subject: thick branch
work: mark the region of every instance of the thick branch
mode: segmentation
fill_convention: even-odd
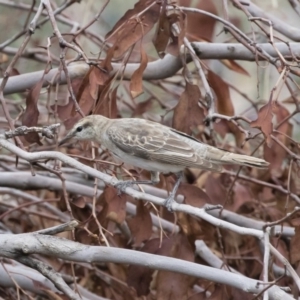
[[[34,234],[26,234],[14,235],[4,234],[0,236],[0,256],[11,258],[22,253],[27,255],[32,254],[37,254],[60,258],[64,260],[80,262],[95,263],[112,262],[117,263],[138,265],[148,267],[153,269],[170,271],[184,274],[198,278],[203,278],[208,280],[235,287],[249,293],[258,294],[265,288],[263,282],[221,270],[174,258],[162,256],[136,251],[112,247],[90,246],[51,236],[46,236]],[[276,286],[271,286],[268,290],[270,299],[294,299]]]
[[[299,28],[291,26],[292,25],[287,24],[287,22],[280,19],[273,15],[269,14],[262,9],[250,1],[244,0],[240,1],[253,17],[256,17],[271,21],[273,26],[274,30],[282,34],[288,38],[295,41],[300,41],[300,32]]]
[[[198,57],[202,59],[228,59],[254,61],[258,58],[242,44],[234,43],[229,44],[219,43],[191,43]],[[163,58],[149,63],[143,74],[143,79],[147,80],[164,79],[172,76],[182,68],[182,62],[180,57],[175,57],[171,55],[167,55]],[[42,78],[43,72],[41,71],[34,72],[11,77],[10,77],[5,87],[4,92],[6,94],[10,94],[24,91],[32,87]],[[297,43],[290,43],[290,48],[284,43],[276,43],[275,46],[285,59],[290,60],[292,59],[291,50],[294,56],[300,57],[300,45]],[[73,79],[83,77],[89,69],[88,65],[82,62],[78,63],[68,65],[68,71],[70,79]],[[63,72],[56,80],[55,77],[59,69],[53,69],[44,77],[44,86],[50,83],[54,84],[58,82],[61,84],[66,84],[66,78]],[[139,67],[139,63],[128,63],[125,69],[123,79],[130,80],[134,71]],[[272,45],[266,43],[256,45],[273,57],[279,57]],[[110,75],[114,74],[123,66],[118,63],[113,63],[113,70]],[[190,62],[191,58],[187,56],[187,61]],[[0,85],[2,80],[0,78]]]

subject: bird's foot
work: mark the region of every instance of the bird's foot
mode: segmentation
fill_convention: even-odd
[[[134,183],[135,185],[135,181],[132,181],[128,180],[126,181],[121,181],[119,182],[114,186],[117,190],[117,194],[118,196],[125,192],[125,190],[127,187],[131,187]]]
[[[167,209],[169,212],[173,212],[173,210],[172,205],[174,201],[175,201],[174,196],[173,194],[170,194],[168,198],[164,201],[164,205]]]
[[[204,209],[206,210],[204,211],[209,211],[219,209],[223,209],[223,206],[218,204],[219,205],[205,205]]]

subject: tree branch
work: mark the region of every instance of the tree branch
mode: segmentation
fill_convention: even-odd
[[[197,55],[201,59],[227,59],[253,61],[260,59],[243,45],[236,43],[227,44],[221,43],[207,43],[196,42],[191,43]],[[164,79],[170,77],[182,68],[182,62],[180,57],[175,57],[168,54],[163,59],[159,59],[153,62],[149,62],[143,74],[143,79],[147,80]],[[5,94],[9,94],[19,92],[23,92],[32,87],[41,79],[43,72],[40,71],[10,77],[5,87],[4,92]],[[292,51],[294,56],[300,56],[300,45],[297,43],[290,43],[289,46],[284,43],[276,43],[274,44],[283,57],[287,60],[293,60]],[[70,79],[81,78],[88,72],[90,66],[83,62],[68,64],[68,71]],[[59,69],[52,69],[49,73],[45,75],[44,82],[44,87],[50,83],[54,85],[57,83],[66,84],[66,78],[64,72],[57,79],[56,76]],[[126,80],[130,80],[134,71],[139,67],[139,63],[127,63],[122,79]],[[265,43],[266,44],[256,44],[271,56],[280,59],[276,51],[272,45]],[[123,66],[119,63],[112,63],[113,69],[110,75],[114,74]],[[187,56],[187,62],[191,62],[191,57]],[[0,79],[0,86],[2,81],[4,79]]]

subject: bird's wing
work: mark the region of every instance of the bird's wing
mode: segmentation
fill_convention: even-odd
[[[200,157],[192,147],[182,139],[172,132],[169,128],[150,122],[146,122],[143,120],[129,122],[117,122],[111,125],[107,130],[108,136],[113,143],[113,144],[126,153],[140,158],[162,163],[174,165],[179,165],[187,167],[195,167],[210,170],[219,171],[223,170],[221,164],[213,163]]]

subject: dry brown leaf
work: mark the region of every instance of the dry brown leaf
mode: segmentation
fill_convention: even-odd
[[[180,52],[180,48],[186,35],[186,14],[181,12],[182,13],[176,14],[171,14],[169,17],[169,21],[170,27],[175,23],[177,23],[179,28],[179,33],[175,35],[171,29],[170,31],[170,42],[166,48],[166,52],[169,53],[174,56],[179,56]]]
[[[234,107],[231,99],[229,87],[227,83],[220,77],[216,74],[209,70],[208,71],[208,80],[210,85],[214,92],[216,97],[217,111],[220,115],[221,114],[229,116],[234,116]],[[220,134],[224,134],[224,130],[226,129],[230,132],[234,134],[238,146],[242,145],[244,140],[244,136],[242,132],[233,123],[222,120],[222,121],[215,124],[215,128]]]
[[[240,289],[235,288],[230,286],[221,285],[217,285],[216,288],[210,297],[204,299],[213,300],[241,300],[241,299],[245,300],[249,300],[253,299],[253,296],[250,294]]]
[[[160,58],[163,58],[165,55],[165,51],[169,42],[170,37],[171,33],[170,21],[167,15],[166,10],[166,2],[163,2],[156,30],[156,32],[153,39],[153,43],[156,50]]]
[[[232,287],[230,287],[231,291],[231,296],[232,298],[230,299],[235,299],[252,300],[254,296],[249,293],[240,289]]]
[[[84,78],[80,78],[72,80],[72,87],[79,106],[84,114],[87,115],[89,114],[93,106],[95,101],[91,94],[91,89],[89,81],[90,74],[92,69],[91,68]],[[67,105],[62,106],[62,105],[57,106],[57,112],[59,117],[64,123],[66,129],[72,128],[75,123],[83,117],[78,113],[80,112],[76,112],[74,102],[70,96],[69,101]],[[54,105],[50,107],[54,110],[56,109]]]
[[[187,12],[187,26],[186,30],[187,36],[190,42],[195,41],[203,40],[208,41],[212,41],[212,34],[213,34],[216,21],[215,19],[203,14],[196,14],[191,12]],[[215,6],[213,1],[202,0],[194,2],[198,5],[195,6],[199,9],[207,11],[215,15],[218,15],[218,12]],[[192,0],[179,0],[179,5],[186,7],[192,7]]]
[[[104,87],[102,91],[99,99],[95,108],[93,112],[95,114],[100,114],[109,118],[116,118],[118,113],[117,108],[117,92],[118,86],[116,86],[110,93],[109,91],[111,82],[107,82],[107,86]]]
[[[123,16],[115,25],[111,31],[106,34],[107,42],[114,44],[114,51],[113,58],[119,58],[133,45],[152,29],[154,25],[158,20],[161,6],[158,2],[153,5],[153,0],[140,0],[135,4],[134,8],[127,11]],[[142,12],[143,12],[139,17],[135,17]]]
[[[186,299],[188,290],[196,279],[186,275],[168,271],[159,271],[156,279],[157,279],[156,287],[157,289],[157,299],[163,300],[164,299],[176,299],[180,300],[182,299]],[[192,262],[194,262],[194,252],[186,236],[180,233],[175,235],[168,239],[163,240],[166,247],[164,255]]]
[[[146,295],[150,292],[149,286],[152,279],[152,276],[153,270],[150,269],[144,266],[132,265],[130,265],[128,269],[127,276],[127,283],[128,285],[134,287],[137,292],[138,297],[139,296]],[[159,238],[155,238],[146,242],[144,246],[142,247],[140,251],[148,253],[156,254],[157,252],[160,248],[160,242]]]
[[[110,186],[106,186],[104,190],[104,199],[107,205],[106,218],[110,219],[119,224],[123,223],[125,219],[126,215],[126,204],[127,198],[125,194],[118,195],[116,189]]]
[[[111,91],[112,86],[113,76],[110,77],[105,73],[98,69],[93,73],[91,80],[90,79],[91,84],[95,85],[95,90],[97,90],[97,95],[95,99],[96,101],[96,105],[93,111],[93,114],[100,114],[109,118],[117,118],[117,93],[118,85]]]
[[[50,106],[52,110],[57,112],[59,119],[64,122],[66,129],[70,129],[73,125],[71,124],[73,123],[67,120],[70,120],[70,117],[73,110],[74,103],[69,97],[69,102],[65,105],[57,105],[57,108],[55,108],[55,105]],[[83,80],[82,78],[78,78],[73,80],[72,80],[71,84],[75,95],[77,94],[80,86],[81,86]]]
[[[150,110],[150,108],[153,103],[152,98],[149,98],[148,100],[141,102],[138,103],[135,107],[132,117],[140,116],[144,114],[149,108]]]
[[[283,162],[286,157],[286,150],[277,143],[273,142],[271,148],[264,144],[264,157],[270,164],[270,168],[272,175],[276,177],[280,177],[284,171],[283,166]],[[286,121],[280,127],[276,129],[284,134],[272,133],[276,138],[285,145],[289,145],[290,140],[284,135],[290,136],[292,135],[293,125]],[[279,123],[291,114],[285,107],[278,103],[274,103],[273,108],[273,113],[276,117],[277,124]]]
[[[206,297],[206,291],[194,293],[196,292],[194,290],[192,296],[188,297],[188,300],[205,300],[210,299]]]
[[[208,71],[208,81],[212,89],[214,90],[217,100],[216,105],[217,103],[217,110],[219,114],[223,114],[229,116],[233,116],[234,114],[234,106],[233,106],[230,94],[229,87],[227,83],[223,81],[223,79],[216,74],[209,70]]]
[[[276,205],[275,207],[269,206],[268,205],[265,209],[265,214],[268,219],[268,221],[274,222],[284,217],[285,216],[283,212],[286,204],[286,196],[284,195],[285,196],[281,198],[283,199],[278,199],[278,197],[276,197],[276,201],[277,199],[279,203],[280,202],[282,201],[282,205]],[[282,207],[279,207],[280,206]]]
[[[74,198],[73,196],[70,203],[77,207],[82,208],[84,208],[86,204],[86,198],[83,196],[75,196]]]
[[[203,123],[204,118],[205,118],[203,110],[199,105],[199,100],[201,96],[199,88],[197,85],[193,85],[186,81],[186,85],[185,89],[180,97],[179,101],[177,105],[174,110],[173,123],[173,127],[178,130],[184,132],[188,134],[192,134],[192,127],[195,127]]]
[[[223,59],[225,60],[221,60],[219,61],[229,69],[237,73],[242,74],[248,76],[250,76],[250,74],[242,67],[236,62],[233,60]]]
[[[126,299],[131,300],[137,300],[137,296],[135,292],[132,288],[125,284],[123,283],[126,279],[126,269],[123,265],[111,263],[107,263],[110,275],[113,279],[110,284],[113,296],[106,299],[122,300]]]
[[[202,207],[206,204],[210,204],[211,202],[210,198],[209,197],[203,190],[198,187],[197,186],[183,183],[181,183],[179,188],[178,190],[178,194],[182,194],[184,197],[186,205],[187,204],[196,207]]]
[[[32,88],[31,88],[26,98],[26,108],[24,113],[22,117],[22,125],[30,127],[37,126],[39,115],[38,105],[37,105],[39,98],[40,93],[43,85],[44,79],[44,73],[42,77]],[[30,133],[29,133],[24,136],[25,140],[30,143],[37,143],[42,146],[38,133],[34,132]]]
[[[255,260],[257,259],[251,260],[247,260],[243,263],[245,263],[245,268],[242,273],[251,278],[256,278],[261,274],[262,270],[262,266],[260,262],[261,261],[263,260],[261,249],[258,245],[257,240],[256,241],[253,237],[249,238],[249,237],[245,240],[244,245],[245,243],[244,248],[241,248],[241,252],[247,253],[246,256],[253,257],[259,259],[260,261]],[[239,268],[238,271],[242,272],[242,269]]]
[[[234,186],[233,187],[233,200],[230,206],[229,204],[226,208],[234,212],[239,212],[240,209],[245,205],[251,205],[251,208],[253,205],[253,209],[257,204],[253,201],[253,198],[250,191],[246,186],[239,183],[240,182],[235,182]]]
[[[143,92],[143,73],[147,66],[148,60],[148,59],[147,55],[142,45],[142,43],[140,49],[141,57],[140,66],[136,69],[132,75],[130,82],[130,91],[133,98],[135,98],[142,94]]]
[[[128,225],[134,240],[133,246],[136,247],[141,245],[141,243],[147,240],[151,237],[152,233],[152,221],[149,210],[147,208],[142,201],[138,201],[137,206],[136,216],[132,218],[127,220]]]
[[[72,81],[72,87],[78,103],[84,115],[89,115],[96,103],[99,103],[101,99],[101,95],[104,90],[108,90],[110,87],[111,79],[108,74],[102,71],[98,67],[92,66],[89,71],[83,79],[76,79]],[[75,111],[75,106],[73,100],[69,96],[69,103],[64,106],[57,106],[57,112],[59,117],[64,123],[67,129],[69,129],[82,117],[79,113]],[[102,114],[108,117],[116,117],[116,97],[113,101],[107,100],[108,106],[104,108],[98,105],[98,111],[94,110],[94,113]],[[112,114],[107,114],[109,110]],[[53,105],[51,109],[55,109]],[[115,94],[112,95],[117,96]],[[100,94],[100,100],[99,99]]]
[[[300,250],[299,252],[300,246],[300,226],[296,226],[295,229],[295,235],[291,238],[290,245],[291,249],[290,251],[290,255],[291,263],[294,264],[300,261]]]
[[[197,219],[187,214],[183,213],[179,213],[177,216],[177,224],[180,226],[181,230],[189,240],[190,242],[200,238],[204,238],[208,237],[210,240],[213,235],[214,237],[215,228],[208,223],[202,220]],[[211,204],[211,201],[208,195],[201,189],[194,185],[187,184],[182,182],[179,188],[178,193],[184,195],[185,203],[194,207],[202,208],[207,204]]]
[[[270,243],[271,241],[272,245],[276,245],[276,248],[286,260],[288,260],[290,255],[287,247],[287,243],[281,239],[281,240],[275,237],[272,237]],[[279,266],[283,268],[285,268],[285,263],[281,261],[276,257],[274,257],[274,262]],[[294,258],[296,259],[300,256],[295,257]],[[299,252],[299,247],[298,250]]]
[[[159,240],[161,239],[157,238],[147,241],[141,251],[154,254],[172,257],[194,262],[194,252],[186,237],[182,234],[179,233],[168,238],[163,238],[161,245]],[[157,277],[157,299],[185,299],[175,297],[176,292],[179,295],[186,295],[188,288],[195,279],[185,275],[172,272],[160,271]],[[151,275],[153,271],[146,267],[142,266],[135,266],[131,265],[128,270],[127,282],[129,286],[132,286],[136,289],[138,296],[147,295],[149,292],[149,287],[151,280]],[[162,298],[165,295],[170,293],[176,298],[168,297]]]
[[[77,99],[78,104],[84,114],[84,115],[88,115],[90,113],[95,102],[95,98],[91,95],[94,91],[96,94],[96,89],[94,84],[90,82],[90,77],[92,73],[93,75],[93,70],[90,70],[92,71],[88,73],[87,77],[83,80],[81,85],[79,86],[79,90],[77,94],[75,94]],[[75,110],[75,105],[73,105],[73,109],[71,115],[74,116],[73,123],[76,119],[76,123],[81,117],[81,115],[77,112]],[[70,101],[74,102],[73,101],[70,96],[69,102]]]
[[[227,193],[226,189],[222,183],[221,179],[221,175],[216,173],[211,173],[208,177],[205,184],[205,190],[210,199],[212,204],[215,205],[219,204],[223,204],[226,198]]]
[[[106,57],[105,58],[100,64],[101,68],[105,69],[109,74],[113,69],[111,61],[114,55],[114,52],[117,45],[117,43],[116,43],[111,47],[110,47],[106,53]]]
[[[273,129],[273,125],[272,121],[273,117],[273,111],[272,113],[273,107],[273,102],[270,100],[268,103],[260,108],[258,114],[258,118],[250,123],[252,128],[259,128],[263,133],[266,138],[268,146],[270,147],[271,143],[271,139],[270,134],[272,133]]]
[[[96,67],[92,67],[90,72],[89,75],[89,82],[90,88],[89,86],[90,93],[93,99],[96,101],[98,98],[99,91],[100,87],[103,87],[109,80],[110,79],[108,73],[103,72],[103,71]]]
[[[186,14],[181,11],[176,11],[170,14],[167,13],[166,8],[166,1],[162,2],[162,7],[155,35],[153,39],[153,43],[156,50],[160,58],[164,57],[167,52],[177,57],[180,53],[180,48],[183,43],[183,39],[184,39],[186,31]],[[173,31],[172,28],[176,23],[179,33],[174,33],[174,29]]]
[[[11,77],[15,76],[20,75],[20,72],[15,68],[14,67],[11,71],[10,76]]]

